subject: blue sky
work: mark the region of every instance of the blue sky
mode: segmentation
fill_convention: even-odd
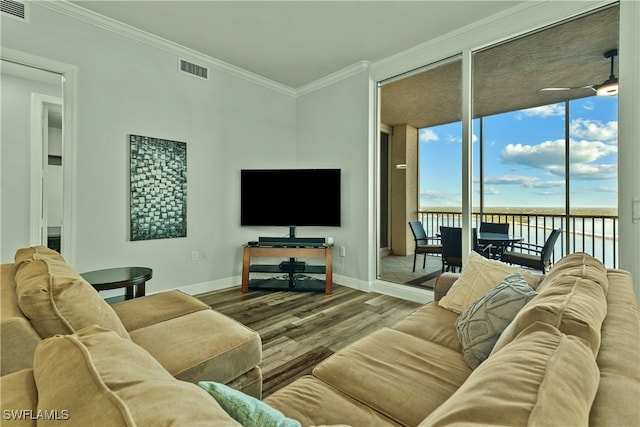
[[[564,102],[530,109],[484,117],[484,202],[486,207],[563,207],[565,202],[565,136],[565,113]],[[617,97],[592,97],[570,101],[570,195],[572,207],[613,208],[617,207]],[[419,157],[420,207],[461,207],[461,122],[419,129]],[[479,119],[475,119],[473,128],[474,172],[474,206],[479,206]]]

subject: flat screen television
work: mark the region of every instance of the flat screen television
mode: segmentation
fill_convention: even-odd
[[[242,169],[241,174],[241,226],[324,226],[337,227],[341,225],[341,169]]]

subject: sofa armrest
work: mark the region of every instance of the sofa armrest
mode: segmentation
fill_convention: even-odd
[[[459,278],[460,274],[458,273],[445,272],[441,274],[436,280],[434,288],[434,300],[438,301],[447,294],[447,293],[456,280]]]

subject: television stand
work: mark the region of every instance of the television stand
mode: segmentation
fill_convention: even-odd
[[[314,291],[323,290],[328,295],[332,295],[332,246],[264,246],[252,244],[244,246],[242,277],[242,293],[248,292],[250,287],[254,289],[285,290]],[[251,272],[274,273],[284,273],[288,275],[288,280],[266,279],[248,279]],[[251,264],[251,259],[260,257],[281,258],[289,259],[279,264]],[[308,265],[295,259],[298,258],[325,258],[325,265]],[[302,280],[297,280],[301,275],[305,276],[309,274],[325,274],[325,280],[313,278],[306,278]]]

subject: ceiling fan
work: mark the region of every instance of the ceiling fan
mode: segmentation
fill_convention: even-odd
[[[604,53],[604,57],[611,60],[611,69],[609,78],[599,85],[590,85],[575,87],[551,87],[541,88],[540,91],[557,91],[581,89],[587,89],[589,88],[596,92],[596,95],[601,96],[613,96],[618,94],[618,79],[614,74],[614,59],[618,54],[618,49],[612,49]]]

